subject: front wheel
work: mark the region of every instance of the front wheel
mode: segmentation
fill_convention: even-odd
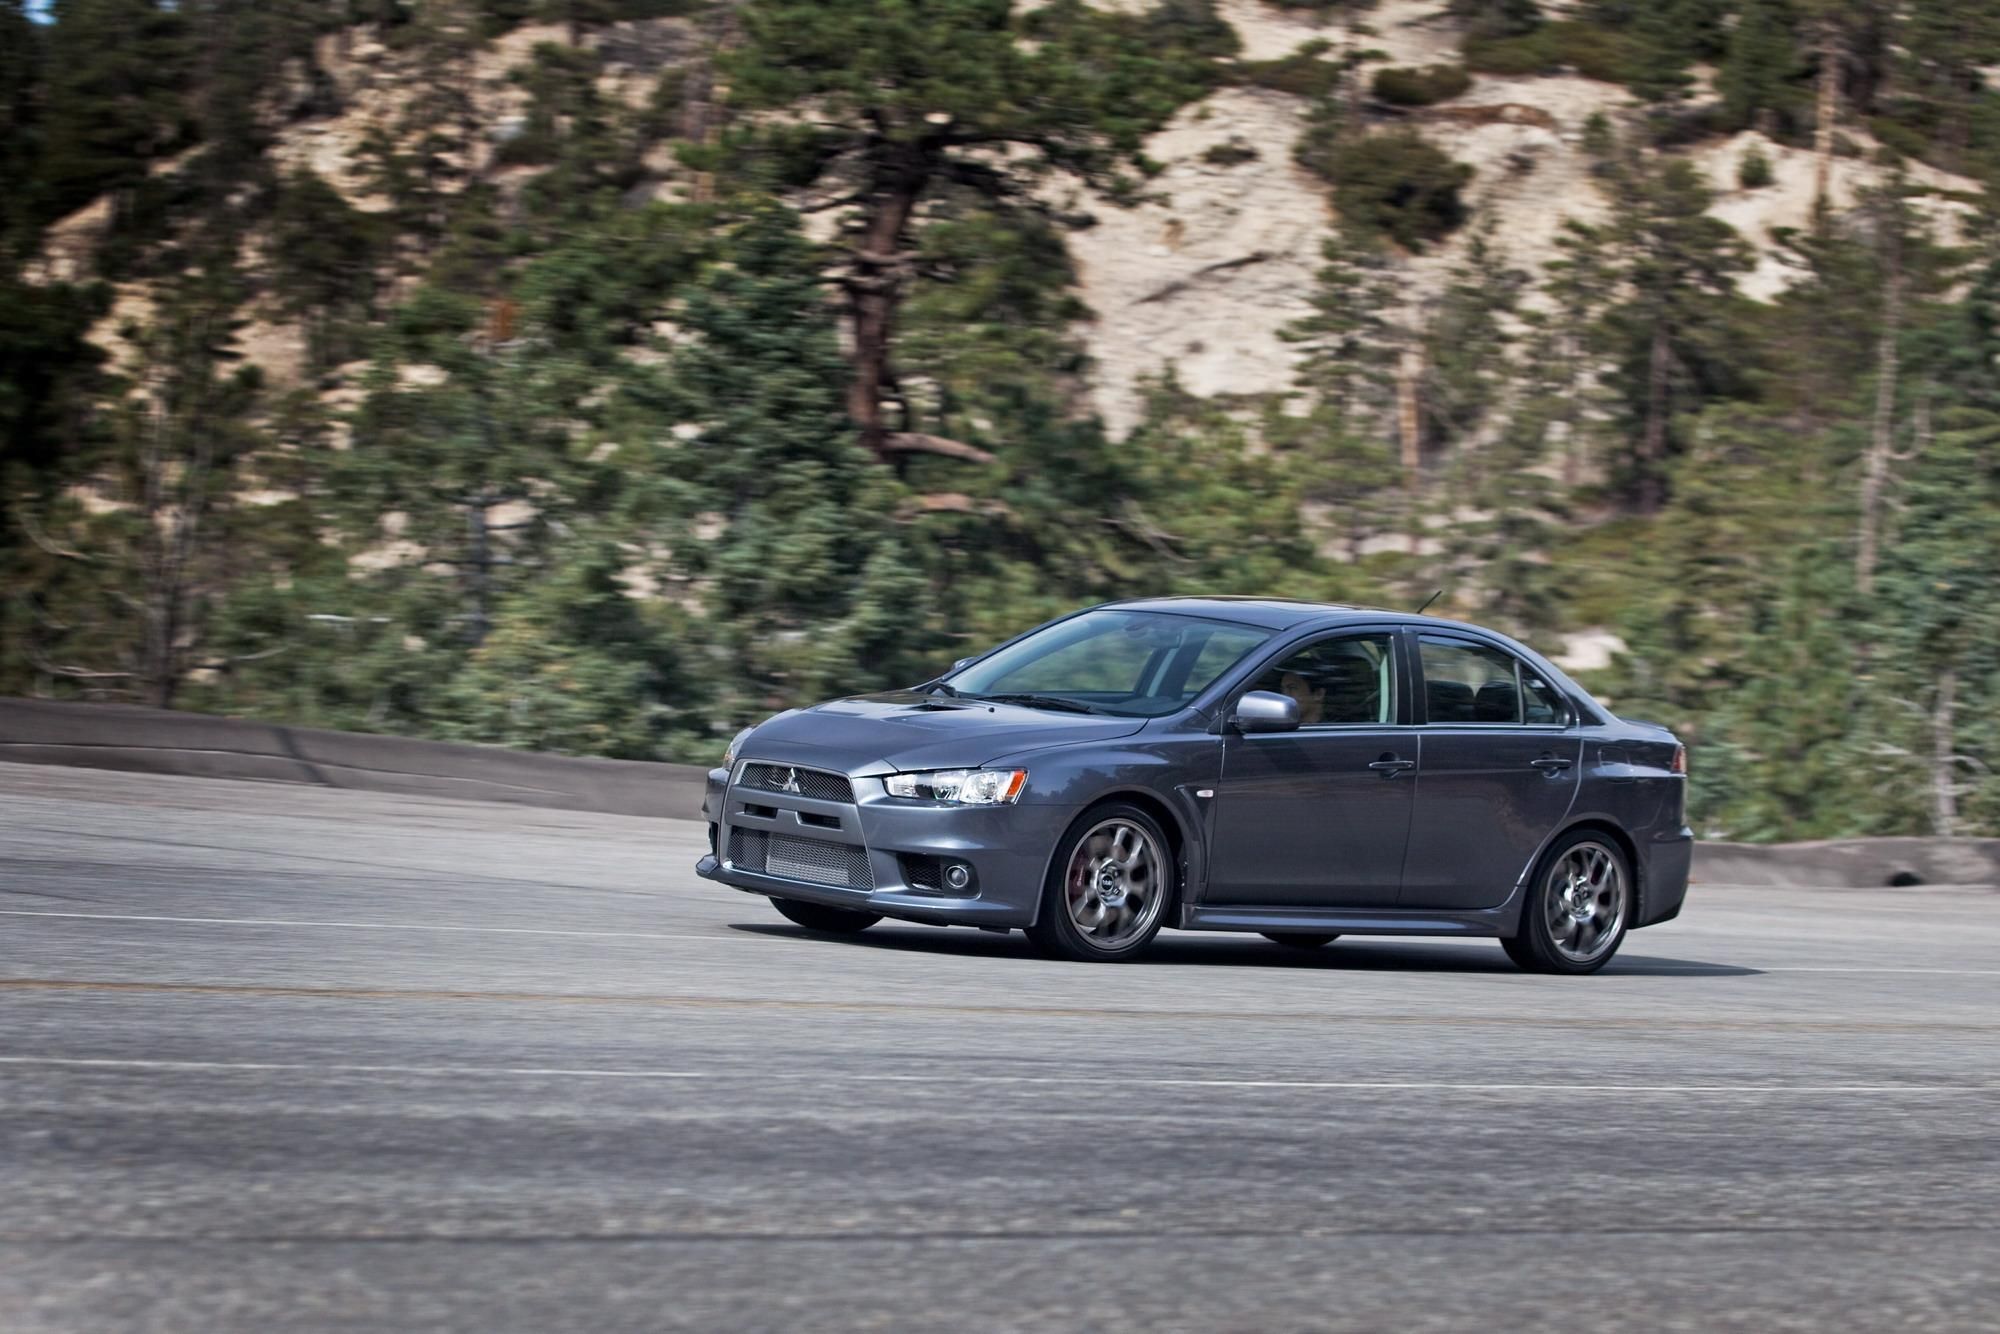
[[[862,911],[832,907],[772,896],[770,902],[786,918],[799,925],[815,931],[837,934],[852,934],[862,931],[880,921],[881,915]]]
[[[1628,928],[1634,902],[1632,871],[1624,854],[1611,840],[1591,830],[1580,830],[1557,841],[1537,868],[1515,937],[1501,941],[1510,958],[1526,971],[1559,974],[1588,974],[1602,968],[1616,953]]]
[[[1145,811],[1125,803],[1107,803],[1085,812],[1065,833],[1051,864],[1037,921],[1026,932],[1034,946],[1047,957],[1089,962],[1118,962],[1136,957],[1159,931],[1176,885],[1176,871],[1163,830]]]

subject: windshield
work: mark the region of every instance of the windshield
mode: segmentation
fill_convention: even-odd
[[[1271,632],[1238,624],[1155,611],[1096,610],[1050,625],[944,679],[944,684],[957,694],[986,699],[1007,698],[1039,707],[1068,708],[1128,717],[1158,717],[1182,708],[1221,674],[1269,637]]]

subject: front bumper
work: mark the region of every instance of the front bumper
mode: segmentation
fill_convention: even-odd
[[[852,778],[853,803],[825,801],[792,794],[731,786],[731,770],[710,770],[703,804],[712,850],[695,865],[699,876],[749,892],[927,923],[1006,928],[1024,927],[1034,922],[1048,861],[1057,840],[1076,812],[1066,807],[1024,803],[994,807],[954,807],[889,798],[880,778]],[[863,888],[738,865],[731,859],[737,835],[813,842],[820,847],[838,847],[866,869]],[[970,883],[958,890],[923,872],[956,863],[969,869]],[[783,756],[754,762],[789,763]],[[799,767],[823,767],[802,760]]]

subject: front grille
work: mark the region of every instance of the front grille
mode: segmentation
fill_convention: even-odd
[[[852,788],[847,776],[826,771],[782,765],[752,762],[744,765],[738,784],[739,788],[786,793],[821,800],[848,803],[853,801]]]
[[[734,828],[730,832],[730,860],[737,868],[785,878],[858,889],[873,889],[874,882],[866,851],[861,846]]]

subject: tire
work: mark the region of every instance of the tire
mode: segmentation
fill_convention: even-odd
[[[814,931],[833,934],[855,934],[882,920],[880,915],[863,911],[832,907],[772,896],[770,902],[784,917],[801,926]]]
[[[1090,808],[1065,831],[1052,857],[1036,922],[1026,931],[1031,942],[1045,957],[1084,962],[1122,962],[1137,958],[1161,928],[1176,893],[1178,873],[1165,832],[1144,810],[1126,803],[1109,802]]]
[[[1637,908],[1636,887],[1628,857],[1607,834],[1584,828],[1557,839],[1538,864],[1527,895],[1516,936],[1501,941],[1509,957],[1525,971],[1579,976],[1600,970],[1618,952]]]
[[[1338,934],[1331,933],[1275,932],[1260,933],[1268,940],[1285,947],[1305,951],[1318,949],[1338,939]]]

